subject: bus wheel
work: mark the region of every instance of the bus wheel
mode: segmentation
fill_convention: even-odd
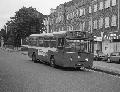
[[[112,62],[109,57],[107,61],[109,63],[111,63]]]
[[[51,57],[50,60],[50,65],[51,67],[55,67],[55,61],[54,57]]]
[[[32,55],[32,61],[36,62],[37,60],[36,61],[36,56],[34,52]]]
[[[120,58],[118,63],[120,64]]]

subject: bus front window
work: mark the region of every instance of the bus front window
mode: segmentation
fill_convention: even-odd
[[[58,43],[57,48],[61,50],[63,50],[64,44],[64,38],[58,38]]]
[[[88,41],[82,40],[69,40],[67,39],[66,41],[65,50],[69,52],[71,52],[75,51],[76,53],[76,51],[83,52],[88,52]]]

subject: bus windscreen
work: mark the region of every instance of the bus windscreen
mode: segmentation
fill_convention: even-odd
[[[67,39],[66,41],[65,50],[69,52],[77,51],[82,52],[89,52],[90,50],[89,49],[91,45],[89,45],[90,43],[90,41],[82,40],[71,40]],[[88,47],[89,47],[89,48],[88,49]]]

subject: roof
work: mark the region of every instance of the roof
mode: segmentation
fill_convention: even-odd
[[[75,37],[73,35],[71,35],[72,32],[73,34],[77,32],[80,32],[83,33],[83,34],[81,34],[81,36],[84,36],[84,32],[82,32],[78,30],[72,30],[72,31],[59,31],[59,32],[53,32],[53,33],[31,34],[30,37],[52,37],[55,36],[55,37],[64,37],[68,35],[68,38],[70,37],[72,39],[74,38],[75,39],[76,36]],[[76,39],[79,39],[79,37],[77,38]],[[85,38],[85,39],[88,39],[88,38]],[[79,35],[80,36],[80,35]],[[83,38],[82,39],[83,39]]]
[[[68,31],[61,31],[57,32],[53,32],[54,36],[56,34],[64,34]]]
[[[53,36],[53,33],[43,33],[41,34],[31,34],[30,37],[35,37],[33,36],[37,37],[48,36]]]
[[[43,34],[32,34],[29,36],[41,36]]]
[[[60,31],[58,32],[53,32],[53,35],[56,37],[64,37],[67,32],[68,31]]]

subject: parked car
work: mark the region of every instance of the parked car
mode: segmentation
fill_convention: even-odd
[[[107,61],[108,59],[108,55],[107,55],[102,52],[98,52],[98,54],[94,54],[94,60],[101,61]]]
[[[120,63],[120,52],[112,52],[110,55],[109,59],[108,57],[108,62],[113,62]]]

